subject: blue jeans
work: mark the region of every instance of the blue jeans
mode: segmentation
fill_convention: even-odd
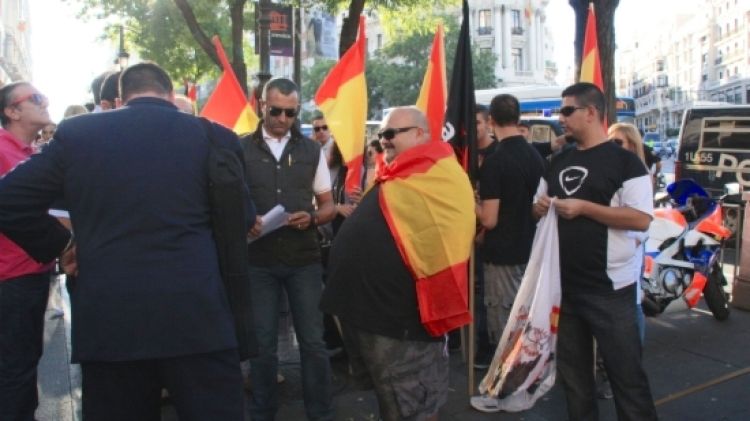
[[[0,282],[0,420],[29,421],[34,419],[34,413],[38,404],[37,385],[37,365],[41,357],[43,348],[44,318],[48,298],[50,282],[50,272],[28,275]]]
[[[585,421],[598,419],[597,398],[593,367],[593,337],[597,341],[613,391],[618,421],[643,421],[656,420],[657,416],[648,381],[642,366],[641,345],[636,320],[636,303],[633,299],[635,284],[618,290],[605,292],[568,294],[563,296],[559,324],[557,348],[558,352],[557,369],[565,391],[568,408],[569,420]]]
[[[277,374],[278,368],[277,346],[278,338],[279,304],[280,295],[283,287],[287,294],[296,333],[300,348],[304,402],[307,416],[311,420],[333,420],[334,414],[332,399],[330,363],[323,338],[323,314],[318,307],[322,292],[322,268],[320,263],[298,267],[276,265],[267,267],[249,266],[249,273],[252,295],[255,327],[259,346],[259,355],[250,360],[251,372],[252,398],[250,404],[250,411],[253,421],[273,420],[278,408]]]

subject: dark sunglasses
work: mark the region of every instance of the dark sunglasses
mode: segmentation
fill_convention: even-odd
[[[296,117],[298,110],[297,108],[283,108],[271,106],[269,108],[269,114],[274,117],[276,117],[280,116],[283,111],[287,117],[290,118]]]
[[[580,110],[586,109],[586,107],[567,106],[560,108],[560,114],[566,117],[568,117],[572,115],[575,111]]]
[[[620,146],[622,146],[625,142],[621,139],[617,138],[613,138],[612,141]]]
[[[36,105],[39,106],[43,104],[47,101],[47,97],[41,94],[37,93],[32,93],[17,99],[10,104],[10,106],[16,106],[22,103],[27,100]]]
[[[322,130],[325,131],[326,131],[330,128],[326,125],[321,125],[323,126],[314,126],[313,129],[316,132],[318,132]]]
[[[409,131],[418,127],[412,126],[410,127],[396,128],[392,128],[386,129],[381,131],[377,134],[379,139],[383,139],[384,138],[389,141],[396,137],[398,134]]]

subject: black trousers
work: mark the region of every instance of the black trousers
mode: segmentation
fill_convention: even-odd
[[[34,413],[38,404],[37,385],[37,365],[41,357],[43,348],[44,316],[48,298],[50,282],[50,272],[28,275],[0,282],[0,421],[29,421],[34,419]]]
[[[83,418],[87,421],[159,421],[161,417],[160,401],[162,388],[166,388],[181,421],[200,420],[243,420],[243,391],[238,353],[236,349],[161,359],[118,362],[81,362]]]

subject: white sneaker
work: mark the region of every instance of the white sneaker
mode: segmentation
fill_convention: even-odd
[[[499,405],[499,399],[492,397],[488,395],[477,396],[471,397],[470,402],[471,406],[475,409],[479,411],[489,413],[493,413],[501,411],[501,407]]]

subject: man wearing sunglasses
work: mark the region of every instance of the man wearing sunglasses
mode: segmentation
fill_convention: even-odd
[[[330,150],[334,141],[324,116],[320,111],[316,111],[312,119],[311,123],[313,131],[313,139],[319,143],[326,157],[329,157]]]
[[[320,306],[328,313],[337,315],[342,322],[347,348],[360,358],[350,360],[355,373],[364,373],[363,382],[371,381],[378,399],[380,420],[435,420],[448,395],[448,358],[444,336],[428,330],[420,316],[420,309],[426,303],[418,298],[417,285],[422,279],[415,279],[413,262],[436,261],[435,256],[443,253],[445,231],[452,230],[457,236],[450,243],[453,252],[465,248],[467,257],[473,235],[475,220],[471,207],[473,202],[471,186],[450,149],[442,142],[430,142],[429,124],[424,114],[414,107],[397,107],[387,115],[378,134],[388,162],[381,175],[337,234],[330,252],[328,283]],[[416,231],[407,213],[422,221],[429,221],[429,229],[420,231],[419,241],[408,241],[393,230]],[[429,165],[438,161],[442,170],[454,169],[448,176],[443,172],[439,182],[420,184],[418,174],[434,174],[439,171]],[[435,203],[433,197],[451,196],[450,209]],[[442,299],[449,298],[447,283],[436,282],[432,284],[443,294]],[[448,308],[446,301],[437,300],[429,302],[436,308]],[[445,219],[434,218],[430,210],[444,212]],[[402,180],[414,188],[397,187]],[[443,279],[457,281],[449,273]],[[420,293],[430,288],[421,283]],[[404,209],[404,214],[393,210],[397,207]]]
[[[603,124],[605,116],[604,94],[592,83],[577,83],[564,89],[560,119],[567,134],[576,138],[576,147],[565,150],[553,158],[537,191],[534,213],[538,218],[546,214],[553,196],[558,220],[559,247],[562,296],[557,345],[557,368],[566,394],[569,420],[598,419],[596,392],[593,368],[593,335],[602,354],[614,395],[618,420],[656,420],[657,416],[647,378],[642,366],[641,345],[636,319],[637,262],[635,241],[629,235],[629,231],[646,231],[652,218],[653,199],[650,178],[643,164],[636,155],[608,140]]]
[[[0,419],[32,419],[38,403],[37,390],[37,365],[42,353],[44,317],[49,291],[51,265],[37,262],[5,235],[0,233]],[[27,82],[15,82],[0,88],[0,179],[20,163],[30,157],[34,151],[32,144],[38,132],[51,123],[47,109],[48,100]]]
[[[260,217],[250,233],[251,238],[260,236],[248,246],[249,272],[253,303],[254,319],[259,347],[259,356],[250,360],[252,396],[249,410],[253,420],[273,420],[278,409],[277,374],[278,370],[277,343],[278,335],[279,299],[283,287],[287,294],[301,353],[303,393],[307,417],[311,420],[333,420],[330,362],[323,339],[323,314],[318,308],[322,287],[322,266],[316,226],[333,220],[335,211],[331,190],[330,176],[325,158],[318,143],[303,136],[295,125],[299,109],[299,89],[293,81],[285,78],[273,78],[264,86],[261,100],[262,120],[255,132],[241,139],[247,171],[248,185],[259,214],[265,214],[277,205],[282,205],[289,214],[286,225],[272,232],[266,232]]]

